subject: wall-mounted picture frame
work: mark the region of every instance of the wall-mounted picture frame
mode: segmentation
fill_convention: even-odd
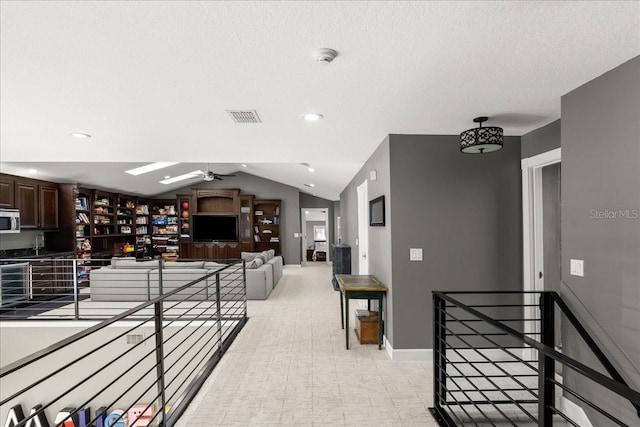
[[[385,226],[385,196],[383,195],[373,199],[369,203],[369,225],[372,227],[376,227]]]

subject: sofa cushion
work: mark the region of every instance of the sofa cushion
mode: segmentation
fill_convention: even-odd
[[[147,269],[158,268],[159,264],[160,266],[159,261],[155,260],[143,261],[137,261],[134,259],[120,259],[114,258],[111,265],[115,269]]]
[[[263,260],[259,257],[256,257],[255,259],[251,261],[246,263],[246,269],[256,269],[263,265],[264,264]]]
[[[241,252],[241,259],[247,261],[252,261],[258,254],[259,253],[253,252]]]
[[[164,268],[169,269],[189,268],[190,269],[200,269],[204,268],[204,261],[195,261],[191,262],[169,262],[164,264]]]
[[[268,251],[264,251],[259,254],[262,255],[264,257],[265,261],[266,262],[271,259],[270,254]]]
[[[209,270],[217,270],[219,269],[227,266],[227,264],[220,263],[208,261],[206,262],[204,262],[203,268]]]
[[[273,249],[267,251],[269,255],[269,259],[273,259],[275,256],[275,250]]]

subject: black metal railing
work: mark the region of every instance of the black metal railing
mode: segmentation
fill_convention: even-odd
[[[141,287],[145,292],[132,294],[136,297],[143,296],[142,302],[127,301],[134,305],[101,322],[56,322],[52,324],[30,321],[6,322],[2,330],[2,346],[28,346],[30,340],[56,340],[46,347],[13,361],[0,369],[0,419],[18,427],[32,425],[66,425],[65,420],[74,420],[73,426],[107,425],[112,426],[131,425],[137,420],[143,425],[173,426],[247,321],[245,268],[243,261],[232,261],[209,270],[186,269],[181,271],[168,268],[159,260],[155,269],[157,293],[146,299],[148,288]],[[122,279],[114,275],[113,285],[123,287]],[[122,301],[107,301],[115,307],[123,305]],[[140,284],[132,283],[130,287],[138,289]],[[123,293],[117,292],[112,297],[116,299]]]
[[[430,410],[441,426],[475,425],[480,426],[512,425],[517,426],[537,425],[541,426],[566,425],[582,427],[585,414],[596,422],[592,425],[611,425],[626,426],[637,425],[640,414],[640,393],[630,387],[559,295],[554,292],[433,292],[434,311],[434,405]],[[591,357],[582,356],[579,361],[562,352],[556,330],[562,316],[562,328],[570,329],[581,338]]]

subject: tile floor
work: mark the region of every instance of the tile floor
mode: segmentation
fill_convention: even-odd
[[[341,328],[339,309],[339,294],[332,289],[330,267],[323,263],[311,263],[300,269],[285,269],[283,277],[267,301],[249,301],[248,309],[250,320],[178,423],[176,427],[251,426],[279,425],[300,426],[340,425],[413,426],[437,426],[427,409],[432,404],[432,364],[424,362],[392,362],[384,349],[379,351],[376,345],[359,345],[352,329],[350,341],[352,346],[347,352],[344,347],[344,332]]]

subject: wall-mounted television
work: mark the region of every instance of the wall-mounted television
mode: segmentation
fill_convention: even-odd
[[[194,241],[201,242],[226,241],[238,241],[238,216],[206,215],[192,215],[192,228]]]
[[[384,195],[374,199],[369,202],[369,220],[370,226],[385,226],[385,197]]]

